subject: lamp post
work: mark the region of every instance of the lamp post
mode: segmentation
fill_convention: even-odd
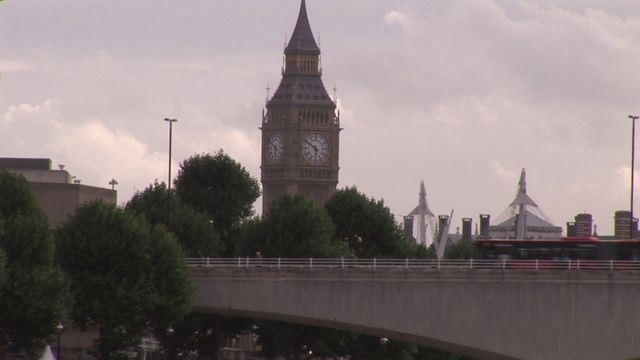
[[[635,122],[640,116],[630,115],[628,116],[632,121],[632,137],[631,160],[631,174],[630,209],[630,239],[633,239],[634,235],[634,217],[633,213],[634,207],[634,169],[635,163],[634,165],[635,155]]]
[[[171,206],[171,187],[172,189],[171,180],[171,174],[172,152],[172,128],[173,124],[179,120],[175,119],[166,118],[163,120],[169,123],[169,150],[168,173],[168,177],[167,186],[168,190],[167,207],[167,227],[169,227],[170,220]]]
[[[62,359],[61,344],[61,334],[64,329],[64,327],[61,322],[56,326],[57,334],[57,346],[56,350],[57,360],[61,360]]]
[[[175,332],[175,330],[171,325],[166,329],[166,333],[168,340],[169,345],[167,350],[168,350],[167,358],[171,360],[175,359],[176,358],[175,349],[175,345],[173,336]]]

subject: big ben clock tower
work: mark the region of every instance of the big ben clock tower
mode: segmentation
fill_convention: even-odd
[[[340,125],[335,103],[328,95],[321,78],[320,51],[310,27],[306,9],[306,1],[302,0],[299,15],[294,31],[284,52],[285,62],[280,83],[272,98],[268,100],[262,122],[262,143],[261,180],[263,187],[263,213],[267,214],[270,203],[285,194],[299,194],[311,200],[318,206],[323,206],[335,192],[338,181],[339,165],[339,141]]]

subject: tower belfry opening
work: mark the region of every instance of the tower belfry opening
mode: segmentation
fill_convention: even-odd
[[[284,194],[300,194],[321,207],[334,193],[338,182],[339,164],[339,144],[340,122],[335,103],[328,94],[322,80],[322,72],[320,66],[320,49],[314,37],[308,18],[306,1],[302,0],[295,28],[284,50],[284,63],[281,82],[271,98],[267,102],[262,121],[262,142],[261,181],[263,185],[263,213],[267,213],[271,203]]]

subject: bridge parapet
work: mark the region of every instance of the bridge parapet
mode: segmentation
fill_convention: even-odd
[[[192,264],[192,278],[197,288],[195,304],[198,310],[343,329],[422,344],[468,355],[479,359],[586,360],[627,360],[640,355],[640,301],[640,273],[635,271],[608,271],[573,267],[569,270],[500,268],[456,267],[406,267],[377,262],[343,267],[305,260],[308,265],[292,262],[285,266],[281,258],[280,265],[266,259],[250,259],[248,268],[246,258],[244,264],[224,265],[211,263],[207,266]]]
[[[461,259],[381,259],[338,258],[336,259],[326,258],[259,258],[241,257],[237,258],[187,258],[187,264],[194,268],[202,267],[207,268],[256,268],[265,267],[283,269],[295,268],[353,269],[423,269],[428,270],[432,269],[443,270],[452,269],[520,271],[525,270],[545,271],[550,270],[573,271],[596,270],[615,272],[620,271],[640,271],[640,261],[592,260],[569,259],[565,260],[519,260]]]

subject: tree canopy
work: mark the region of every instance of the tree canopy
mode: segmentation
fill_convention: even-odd
[[[411,344],[365,335],[335,330],[323,329],[300,325],[269,322],[262,322],[258,328],[259,340],[263,350],[262,354],[268,358],[305,359],[316,357],[348,357],[352,359],[442,360],[458,358],[445,352],[421,347]],[[408,244],[393,216],[382,200],[377,200],[368,197],[353,187],[337,191],[325,206],[334,228],[334,242],[323,241],[332,249],[340,249],[352,256],[361,257],[429,257],[429,251],[421,246]],[[310,234],[316,233],[304,224],[320,223],[309,216],[300,215],[309,210],[304,199],[285,196],[277,201],[263,220],[254,219],[243,224],[242,239],[261,239],[262,243],[250,250],[263,249],[263,253],[271,257],[276,256],[298,257],[317,256],[312,250],[319,247],[312,240],[308,240]]]
[[[0,170],[0,310],[0,352],[7,348],[11,351],[24,350],[28,357],[35,357],[48,336],[55,332],[55,326],[63,319],[68,306],[68,287],[63,274],[54,262],[54,243],[46,216],[37,206],[24,178],[4,171]]]
[[[444,257],[448,259],[473,259],[479,257],[479,252],[473,242],[468,240],[461,240],[455,243],[447,245],[445,249]]]
[[[193,156],[181,163],[179,172],[175,182],[176,191],[179,198],[192,206],[197,210],[208,214],[214,222],[214,226],[221,237],[225,246],[224,255],[230,255],[234,252],[231,233],[241,220],[254,215],[253,204],[260,195],[260,188],[256,179],[251,176],[245,168],[222,151],[220,150],[214,154],[198,154]]]
[[[60,264],[71,280],[71,292],[75,302],[71,317],[75,324],[81,327],[94,326],[98,328],[100,337],[96,346],[99,357],[107,360],[114,352],[138,343],[144,329],[165,327],[182,318],[189,311],[192,294],[192,290],[182,252],[173,237],[161,226],[151,227],[143,218],[134,216],[114,206],[98,202],[92,202],[81,206],[73,216],[59,228],[57,239]]]
[[[152,226],[163,224],[175,237],[188,257],[213,257],[220,256],[222,252],[222,244],[219,236],[210,218],[206,215],[197,211],[177,197],[173,191],[169,194],[165,183],[155,182],[142,191],[135,194],[126,205],[126,210],[144,216]],[[167,208],[169,200],[171,207],[171,214],[170,221],[168,221]]]
[[[382,257],[406,257],[411,255],[411,250],[409,245],[405,240],[401,230],[389,208],[385,206],[383,201],[369,198],[364,194],[359,192],[356,187],[349,187],[337,191],[325,206],[336,229],[335,236],[348,244],[350,255],[365,258]]]
[[[312,202],[300,196],[293,196],[285,195],[276,200],[271,206],[269,213],[263,219],[251,233],[256,236],[249,240],[251,245],[250,251],[260,251],[263,256],[272,257],[334,257],[346,255],[346,245],[333,237],[334,227],[325,209],[316,207]]]

